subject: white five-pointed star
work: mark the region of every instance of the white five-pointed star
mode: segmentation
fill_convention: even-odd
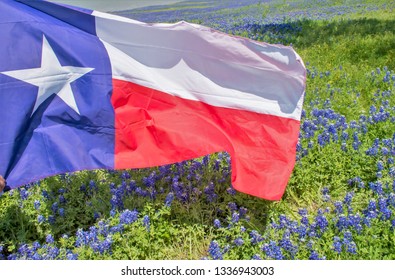
[[[3,74],[36,86],[38,87],[38,93],[31,116],[43,102],[53,94],[57,94],[64,102],[76,112],[80,114],[72,89],[70,85],[71,83],[84,75],[95,69],[93,68],[88,68],[68,66],[62,66],[52,48],[48,42],[45,36],[43,36],[43,43],[41,63],[41,68],[35,68],[11,71],[1,72]]]

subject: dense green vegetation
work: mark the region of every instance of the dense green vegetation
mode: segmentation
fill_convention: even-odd
[[[138,170],[81,172],[52,177],[8,193],[0,198],[0,258],[11,259],[223,259],[395,259],[395,26],[395,3],[387,1],[316,1],[246,1],[244,6],[232,6],[234,1],[222,1],[228,4],[215,10],[212,1],[201,1],[190,6],[182,4],[182,9],[153,7],[150,16],[151,21],[157,15],[160,22],[167,15],[169,21],[188,20],[217,28],[230,33],[272,43],[291,44],[303,59],[307,69],[307,86],[296,165],[283,199],[277,202],[267,201],[236,192],[230,187],[229,155],[221,153],[168,166]],[[128,14],[143,20],[148,10],[138,10]],[[208,9],[204,16],[197,17],[194,9],[201,10]]]

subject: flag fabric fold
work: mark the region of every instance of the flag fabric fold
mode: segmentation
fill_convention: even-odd
[[[173,163],[222,151],[228,152],[232,160],[232,185],[239,191],[266,199],[277,200],[282,197],[294,166],[305,87],[305,68],[302,60],[292,48],[279,45],[271,45],[225,34],[199,25],[182,22],[171,24],[149,24],[100,12],[36,0],[0,1],[0,39],[0,101],[3,108],[0,112],[0,174],[4,174],[10,186],[14,188],[51,175],[88,169],[118,169],[141,168]]]

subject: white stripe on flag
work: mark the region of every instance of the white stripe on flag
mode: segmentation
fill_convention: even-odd
[[[199,25],[182,22],[174,24],[148,24],[95,11],[93,14],[96,18],[96,30],[98,37],[102,39],[110,57],[114,78],[131,82],[155,89],[181,98],[203,102],[214,106],[238,109],[300,120],[305,86],[305,69],[301,59],[292,48],[278,45],[270,45],[228,35]]]

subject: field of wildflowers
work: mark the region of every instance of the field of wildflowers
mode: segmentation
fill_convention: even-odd
[[[171,6],[159,6],[116,13],[146,22],[172,22],[183,20],[199,23],[232,34],[272,43],[292,45],[304,60],[307,68],[307,88],[297,154],[297,163],[283,199],[278,202],[266,201],[236,192],[230,184],[230,157],[224,152],[176,164],[147,169],[116,171],[101,170],[56,176],[13,190],[0,198],[0,259],[263,259],[395,259],[395,2],[379,0],[331,1],[327,0],[259,1],[248,0],[200,1],[184,1]]]

